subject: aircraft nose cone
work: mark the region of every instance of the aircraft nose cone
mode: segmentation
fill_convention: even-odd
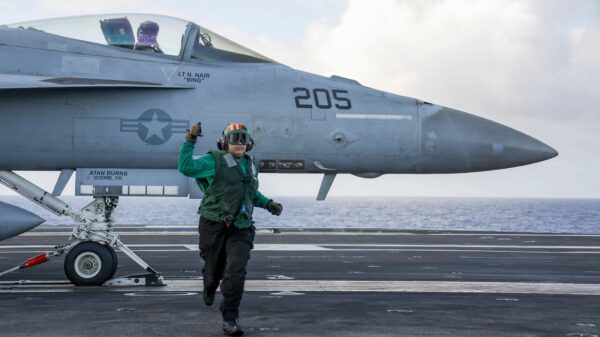
[[[0,202],[0,241],[1,241],[28,231],[36,227],[45,221],[45,220],[35,214],[21,208],[2,202]]]
[[[544,160],[553,158],[557,156],[558,156],[558,151],[557,151],[553,148],[544,143],[542,143],[545,147],[546,155],[547,153],[547,158],[545,159]]]
[[[437,106],[429,106],[420,111],[421,123],[421,149],[420,168],[423,173],[436,173],[449,172],[453,173],[482,171],[508,168],[530,164],[553,158],[559,154],[556,150],[540,141],[523,133],[498,123],[457,110]]]

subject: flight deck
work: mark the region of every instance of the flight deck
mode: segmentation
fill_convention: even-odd
[[[473,232],[283,229],[258,229],[249,266],[240,322],[248,336],[600,336],[600,235]],[[118,226],[123,242],[164,275],[167,287],[120,286],[76,287],[68,283],[63,271],[63,258],[59,257],[41,265],[6,275],[0,279],[0,330],[3,336],[222,336],[218,304],[208,308],[202,304],[201,260],[198,254],[198,235],[195,226],[139,226]],[[0,243],[0,270],[10,268],[66,239],[72,227],[43,225],[34,230]],[[116,277],[144,273],[139,266],[119,252],[119,268]]]

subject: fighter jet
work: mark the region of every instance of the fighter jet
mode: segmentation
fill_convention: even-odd
[[[558,156],[553,148],[519,131],[480,117],[436,104],[367,87],[354,80],[338,76],[325,77],[293,69],[231,41],[195,23],[166,16],[130,14],[112,14],[53,19],[0,26],[0,183],[57,214],[72,217],[77,223],[68,242],[17,267],[28,267],[65,253],[65,269],[68,279],[76,285],[100,285],[114,276],[118,263],[114,249],[118,248],[155,277],[145,279],[151,284],[161,284],[161,276],[121,242],[113,227],[113,212],[120,196],[161,196],[202,197],[195,182],[177,172],[177,156],[186,129],[199,120],[203,123],[204,137],[197,145],[199,155],[212,148],[228,122],[243,122],[254,136],[255,145],[251,153],[260,162],[260,172],[323,174],[323,180],[317,196],[318,201],[325,198],[337,174],[350,174],[365,178],[375,178],[385,174],[463,173],[509,168],[538,162]],[[15,206],[0,203],[0,241],[27,231],[44,221],[39,217]],[[52,170],[61,172],[53,192],[47,192],[15,174],[13,170]],[[89,195],[93,201],[81,210],[75,210],[58,198],[74,171],[76,175],[76,195]]]

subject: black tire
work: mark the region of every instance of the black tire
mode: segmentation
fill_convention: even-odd
[[[108,246],[107,247],[113,256],[113,267],[110,274],[109,279],[112,279],[114,276],[117,270],[118,266],[118,259],[117,255],[115,251],[112,247]]]
[[[103,244],[91,241],[86,241],[77,245],[69,251],[64,261],[64,268],[66,276],[74,285],[81,286],[96,286],[101,285],[109,279],[116,270],[115,255],[111,248]]]

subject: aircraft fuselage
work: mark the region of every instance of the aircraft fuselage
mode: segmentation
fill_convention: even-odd
[[[83,167],[106,168],[176,168],[178,151],[187,128],[198,120],[203,123],[205,137],[197,143],[198,154],[214,148],[216,140],[228,122],[241,122],[249,127],[256,143],[252,152],[261,162],[261,170],[268,172],[315,173],[327,170],[370,177],[388,173],[452,173],[491,170],[522,165],[551,158],[557,153],[546,145],[513,129],[473,115],[414,99],[364,87],[357,82],[335,76],[328,78],[303,72],[275,63],[247,63],[211,61],[188,57],[186,52],[179,58],[168,58],[65,38],[30,29],[0,29],[0,60],[0,73],[4,80],[17,85],[0,90],[0,168],[6,170],[54,170]]]

